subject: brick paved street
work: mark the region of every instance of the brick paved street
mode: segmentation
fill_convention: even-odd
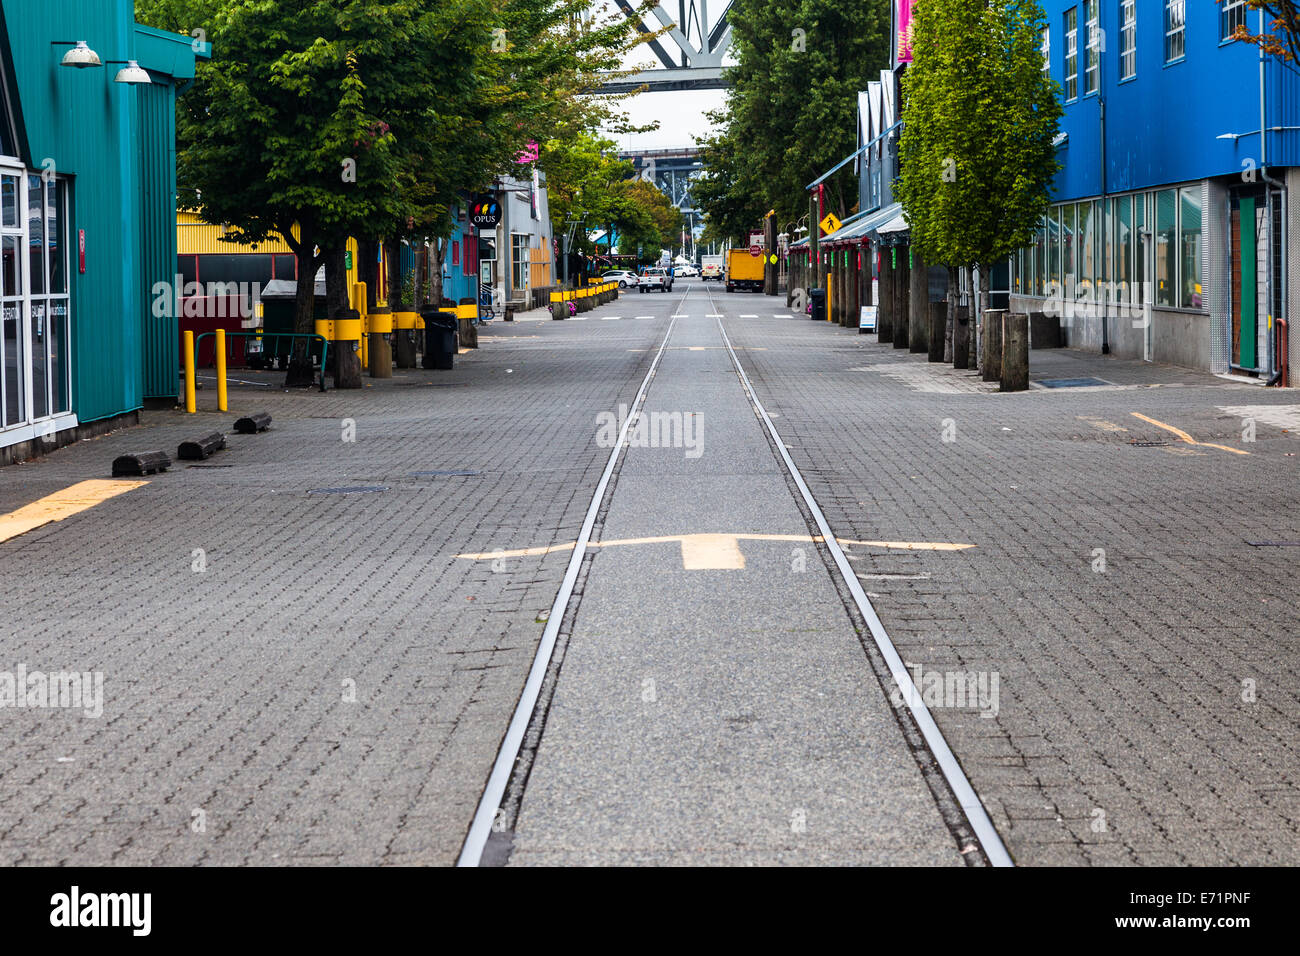
[[[610,449],[598,439],[599,415],[631,403],[672,325],[646,408],[701,416],[702,453],[632,447],[622,456],[595,530],[536,726],[505,810],[517,862],[978,862],[954,805],[862,639],[862,625],[729,364],[717,318],[907,665],[927,673],[996,677],[994,697],[929,707],[1017,864],[1296,863],[1300,858],[1300,762],[1295,742],[1300,671],[1291,585],[1297,549],[1247,543],[1300,541],[1300,519],[1286,507],[1300,466],[1295,393],[1070,351],[1031,353],[1035,380],[1098,377],[1108,386],[1006,394],[850,331],[785,314],[777,299],[717,294],[695,283],[661,296],[625,296],[574,321],[493,323],[451,372],[403,372],[355,392],[285,392],[270,384],[237,385],[226,415],[205,388],[199,416],[150,412],[144,424],[0,471],[0,514],[84,480],[107,478],[113,456],[223,429],[241,412],[269,410],[272,431],[230,438],[230,450],[0,544],[4,669],[103,671],[104,713],[6,708],[0,721],[0,861],[7,863],[242,863],[451,864],[460,852]],[[918,550],[851,542],[970,544],[966,550]]]

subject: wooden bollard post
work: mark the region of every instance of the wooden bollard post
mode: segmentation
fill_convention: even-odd
[[[909,351],[913,353],[928,352],[930,318],[928,276],[928,269],[919,251],[913,250],[913,258],[910,279]]]
[[[1002,323],[1002,336],[1000,390],[1005,392],[1027,390],[1029,386],[1029,318],[1028,313],[1004,313]]]
[[[898,248],[883,248],[881,252],[881,260],[878,293],[879,294],[877,328],[877,339],[880,344],[893,343],[894,298],[893,291],[897,275],[895,264],[898,253]]]
[[[928,362],[943,362],[946,332],[948,303],[944,301],[930,301],[929,306],[929,325]]]
[[[1002,341],[1002,322],[1007,310],[988,310],[983,315],[982,330],[983,334],[982,381],[1001,381]]]
[[[955,369],[968,369],[970,365],[971,328],[969,314],[969,307],[964,305],[958,305],[955,310],[953,336],[953,363]]]
[[[912,251],[910,246],[898,248],[898,259],[894,285],[894,289],[893,346],[897,349],[907,349],[909,342],[911,262]]]

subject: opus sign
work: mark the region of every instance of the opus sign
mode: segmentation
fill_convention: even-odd
[[[489,196],[476,198],[470,207],[469,214],[470,222],[479,229],[495,229],[500,222],[501,212],[501,205],[497,200]]]

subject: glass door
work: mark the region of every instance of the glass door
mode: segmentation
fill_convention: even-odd
[[[25,226],[21,212],[24,204],[23,174],[21,170],[10,170],[0,167],[0,324],[4,325],[0,338],[0,430],[27,422],[27,363],[25,359],[25,304],[26,290],[24,252],[26,245]]]
[[[66,183],[0,165],[0,325],[0,443],[4,443],[4,431],[35,423],[38,428],[70,410],[69,252],[66,241]]]

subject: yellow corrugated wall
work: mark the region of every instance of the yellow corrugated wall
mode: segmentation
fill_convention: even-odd
[[[221,241],[224,227],[203,222],[197,214],[190,212],[177,212],[177,231],[178,255],[234,254],[265,254],[276,253],[293,254],[283,239],[270,240],[250,246]]]

